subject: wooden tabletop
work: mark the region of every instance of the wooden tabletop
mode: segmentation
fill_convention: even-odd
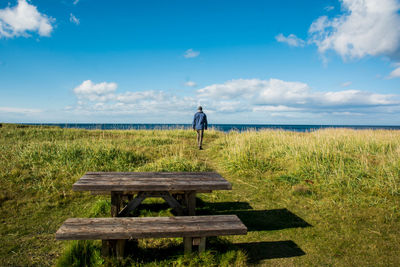
[[[142,191],[194,191],[231,190],[231,184],[217,173],[213,172],[88,172],[73,185],[73,191],[131,191],[135,192]]]

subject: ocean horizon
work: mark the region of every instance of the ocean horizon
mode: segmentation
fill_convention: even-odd
[[[256,131],[266,129],[282,130],[298,132],[305,132],[328,128],[345,128],[359,130],[365,129],[380,130],[400,130],[400,126],[392,125],[394,126],[386,125],[306,125],[298,124],[300,125],[292,124],[209,124],[209,128],[225,132],[234,131],[240,131],[238,132],[254,130]],[[162,130],[177,129],[191,129],[191,124],[172,124],[150,123],[22,123],[25,125],[52,126],[57,126],[61,128],[72,128],[92,130],[149,130],[158,129]]]

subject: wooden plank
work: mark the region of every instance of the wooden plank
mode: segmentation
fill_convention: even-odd
[[[142,181],[129,180],[125,181],[120,181],[117,179],[113,180],[97,181],[93,181],[81,180],[73,185],[80,185],[85,186],[89,185],[106,186],[110,185],[112,186],[117,185],[140,186],[144,186],[148,185],[155,186],[165,186],[169,187],[171,186],[190,185],[194,186],[211,185],[228,185],[228,182],[224,181],[212,181],[214,180],[206,181],[187,180],[173,181],[158,181],[154,180]],[[121,191],[126,191],[125,189]]]
[[[214,172],[88,172],[84,175],[89,176],[120,176],[141,177],[159,178],[170,177],[205,177],[209,176],[210,177],[219,177],[223,178],[218,173]]]
[[[189,179],[201,181],[208,181],[212,180],[215,181],[221,180],[222,182],[223,178],[221,177],[215,177],[209,176],[201,177],[203,176],[181,177],[144,177],[124,176],[116,176],[118,175],[112,176],[88,176],[84,175],[81,179],[90,181],[97,180],[120,179],[118,180],[132,180],[141,181],[154,180],[159,182],[164,181],[170,181],[189,180]]]
[[[225,190],[231,190],[232,188],[230,184],[224,183],[197,184],[197,183],[181,183],[183,184],[160,185],[155,185],[143,184],[139,185],[121,184],[123,185],[115,184],[73,184],[73,191],[171,191],[202,191]]]
[[[106,180],[110,179],[131,180],[142,181],[153,180],[160,181],[189,180],[196,180],[200,181],[205,180],[203,181],[211,180],[216,181],[220,180],[222,181],[226,180],[219,175],[205,175],[201,174],[197,175],[181,175],[185,173],[178,173],[173,175],[155,176],[146,176],[148,175],[143,176],[133,175],[134,173],[124,175],[112,174],[111,173],[107,175],[85,175],[80,179],[92,181],[95,180]]]
[[[110,191],[90,191],[90,194],[95,195],[109,195],[110,193]],[[134,195],[138,193],[139,192],[133,191],[125,191],[121,194],[126,195]],[[184,194],[184,191],[168,191],[172,194]],[[212,193],[212,191],[210,190],[205,190],[201,191],[195,191],[198,193]]]
[[[152,226],[147,224],[141,223],[136,223],[131,221],[131,222],[123,224],[118,222],[115,222],[107,225],[94,223],[93,224],[69,225],[65,224],[60,228],[60,232],[74,232],[86,234],[85,231],[91,232],[112,231],[122,231],[123,234],[124,231],[135,234],[140,234],[145,233],[152,231],[155,233],[161,233],[167,230],[176,231],[195,231],[197,230],[202,231],[217,230],[222,229],[224,230],[235,229],[241,225],[239,223],[226,221],[216,223],[211,221],[198,223],[199,222],[186,223],[176,222],[175,224],[167,223],[161,224],[154,221]],[[137,227],[137,229],[133,229],[133,227]],[[116,238],[108,238],[111,239],[118,239]],[[92,229],[90,228],[95,227]]]
[[[193,216],[171,217],[137,217],[133,218],[125,217],[127,218],[122,217],[115,220],[115,218],[69,218],[63,223],[68,225],[93,224],[102,224],[106,225],[113,224],[116,222],[123,224],[128,224],[132,222],[132,219],[134,219],[135,223],[141,223],[146,224],[151,223],[156,223],[156,222],[160,224],[164,223],[169,224],[177,222],[182,223],[190,223],[199,222],[197,223],[208,222],[211,218],[215,222],[220,222],[233,221],[240,222],[240,219],[235,215],[209,215],[204,216]]]
[[[199,231],[199,229],[193,228],[185,229],[184,227],[178,228],[173,228],[169,227],[163,231],[150,231],[148,228],[146,231],[138,232],[133,231],[130,229],[110,228],[102,228],[94,230],[90,228],[82,228],[81,230],[64,232],[65,233],[58,233],[56,237],[59,240],[80,240],[117,239],[128,239],[151,238],[164,238],[177,237],[206,236],[241,235],[246,234],[245,230],[241,229],[236,229],[232,227],[227,227],[230,225],[224,224],[217,227],[213,227],[203,231]]]
[[[204,224],[217,225],[223,223],[241,223],[240,219],[235,215],[209,215],[205,216],[187,216],[165,217],[130,217],[108,218],[73,218],[67,219],[64,223],[64,225],[72,227],[76,227],[88,225],[109,226],[118,225],[146,225],[146,224],[150,227],[156,227],[160,225],[173,225],[178,224],[184,226],[198,223],[199,224]]]
[[[247,229],[236,215],[216,215],[212,216],[191,216],[169,217],[157,217],[105,218],[81,218],[69,219],[65,221],[56,234],[56,239],[61,240],[112,239],[110,240],[127,239],[132,239],[154,237],[198,237],[228,235],[239,235],[247,233]]]
[[[86,174],[73,185],[73,190],[78,191],[108,191],[120,191],[124,192],[131,191],[135,192],[142,191],[184,191],[191,190],[200,191],[223,190],[230,190],[232,185],[217,173],[213,172],[158,172],[90,172]]]
[[[226,182],[226,180],[221,177],[182,177],[160,178],[153,178],[149,177],[145,178],[125,177],[112,176],[104,177],[97,177],[89,178],[85,176],[84,176],[78,181],[86,181],[90,182],[103,181],[138,181],[138,182],[142,181],[146,182],[149,181],[153,181],[158,183],[167,182],[191,181],[215,181]]]

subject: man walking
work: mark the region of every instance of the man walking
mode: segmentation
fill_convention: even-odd
[[[197,133],[197,139],[199,150],[202,150],[202,145],[204,130],[207,130],[208,125],[207,118],[205,113],[203,113],[201,105],[200,107],[199,105],[197,113],[194,115],[193,124],[192,122],[193,130],[195,130]]]

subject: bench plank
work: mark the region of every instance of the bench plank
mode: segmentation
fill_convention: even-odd
[[[150,238],[185,237],[200,237],[230,235],[242,235],[247,233],[247,228],[236,215],[215,215],[211,216],[189,216],[167,217],[136,217],[124,218],[120,217],[114,218],[75,218],[67,219],[56,233],[56,239],[61,240],[92,240],[127,239]]]

